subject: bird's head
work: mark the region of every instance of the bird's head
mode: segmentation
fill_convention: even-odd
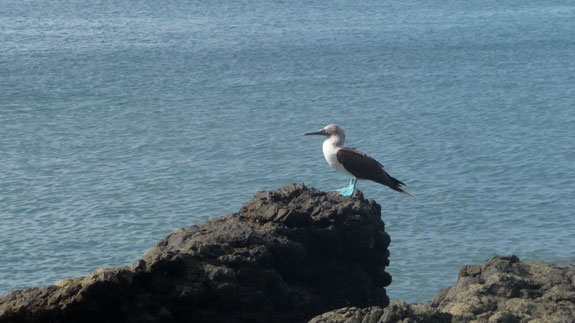
[[[322,129],[318,131],[313,132],[305,133],[305,135],[321,135],[326,136],[335,140],[339,143],[343,144],[343,143],[345,139],[345,134],[343,129],[339,126],[335,124],[331,124],[326,126]]]

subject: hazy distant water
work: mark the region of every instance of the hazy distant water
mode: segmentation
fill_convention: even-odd
[[[339,123],[347,132],[348,144],[363,150],[382,162],[393,176],[407,183],[414,200],[372,183],[360,183],[358,188],[383,206],[383,218],[392,237],[389,296],[409,301],[426,301],[444,287],[454,283],[460,266],[482,262],[495,254],[516,254],[524,261],[575,262],[575,3],[568,1],[226,1],[68,1],[64,3],[0,0],[0,295],[17,288],[49,284],[66,277],[85,275],[96,268],[131,264],[173,229],[236,211],[259,190],[275,189],[295,181],[326,191],[344,186],[348,183],[327,166],[321,154],[321,139],[301,136],[330,123]]]

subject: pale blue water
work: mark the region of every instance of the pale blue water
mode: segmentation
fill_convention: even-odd
[[[392,237],[389,296],[409,301],[426,301],[443,288],[454,283],[460,267],[512,252],[525,261],[575,263],[575,4],[571,1],[150,1],[85,1],[49,2],[0,0],[0,295],[17,288],[50,284],[66,277],[86,275],[95,268],[131,264],[173,229],[237,211],[258,190],[274,189],[296,181],[325,191],[345,186],[348,181],[329,168],[322,157],[320,138],[302,136],[329,123],[339,123],[347,131],[347,142],[380,160],[392,175],[407,183],[414,200],[373,183],[359,183],[360,190],[383,205],[383,218]]]

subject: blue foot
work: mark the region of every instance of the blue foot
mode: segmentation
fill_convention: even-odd
[[[352,196],[355,190],[356,181],[358,181],[355,178],[351,180],[349,185],[348,186],[337,190],[342,196]]]
[[[354,191],[353,187],[349,186],[347,186],[347,187],[336,190],[343,196],[351,196],[354,192]]]

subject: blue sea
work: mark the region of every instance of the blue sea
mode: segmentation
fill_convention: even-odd
[[[387,289],[391,298],[424,303],[442,289],[453,284],[462,265],[481,263],[493,256],[514,254],[524,261],[575,263],[575,3],[571,1],[478,1],[351,0],[235,1],[40,1],[0,0],[0,295],[21,288],[52,284],[63,278],[86,275],[97,268],[131,264],[174,229],[238,211],[257,191],[277,189],[288,183],[302,183],[327,192],[344,186],[349,181],[327,166],[322,154],[320,138],[302,135],[334,122],[346,129],[347,145],[360,149],[380,161],[391,175],[406,183],[413,199],[372,182],[359,182],[358,189],[382,205],[382,217],[392,238],[390,266],[393,282]]]

